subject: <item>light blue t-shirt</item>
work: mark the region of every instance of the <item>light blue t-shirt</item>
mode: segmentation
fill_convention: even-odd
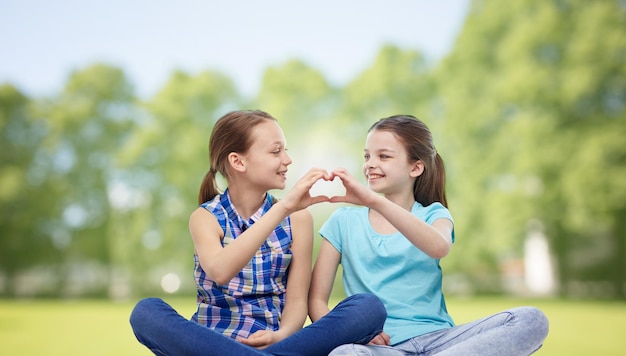
[[[392,345],[400,343],[413,337],[455,325],[448,313],[442,291],[442,273],[438,259],[433,259],[413,245],[399,232],[389,235],[382,235],[375,232],[371,226],[368,217],[368,207],[343,207],[334,212],[320,230],[320,234],[332,244],[341,254],[341,263],[343,267],[343,284],[347,296],[359,293],[371,293],[377,295],[385,305],[388,315],[383,330],[390,335]],[[441,203],[434,203],[425,207],[415,201],[411,213],[430,224],[442,217],[453,221],[450,213]]]

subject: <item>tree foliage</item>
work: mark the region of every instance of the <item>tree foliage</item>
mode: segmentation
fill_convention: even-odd
[[[618,228],[624,217],[624,183],[626,125],[624,111],[626,96],[626,39],[623,34],[626,9],[617,1],[590,2],[578,1],[517,2],[504,7],[496,1],[478,1],[473,4],[471,12],[454,49],[438,70],[439,95],[444,103],[449,138],[454,144],[452,155],[454,159],[452,193],[459,202],[457,228],[462,235],[481,242],[462,244],[470,248],[467,259],[458,262],[467,266],[478,264],[484,256],[500,256],[519,248],[526,233],[526,222],[535,219],[541,221],[556,253],[562,286],[567,288],[569,282],[588,278],[592,268],[600,268],[594,280],[612,280],[611,294],[623,295],[624,269],[624,230]],[[582,254],[588,255],[583,259],[575,258]]]

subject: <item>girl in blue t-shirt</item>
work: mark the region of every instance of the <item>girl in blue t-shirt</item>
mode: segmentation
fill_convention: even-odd
[[[307,299],[311,275],[313,227],[311,214],[306,208],[310,205],[330,200],[325,196],[310,196],[309,191],[317,181],[331,179],[326,170],[311,168],[280,201],[271,196],[267,190],[285,188],[287,168],[292,162],[286,151],[286,141],[282,130],[275,119],[267,113],[258,111],[232,111],[217,121],[210,138],[209,149],[211,166],[203,181],[199,196],[199,206],[190,216],[189,227],[194,246],[195,277],[197,289],[197,310],[190,320],[181,316],[169,305],[159,298],[142,299],[134,308],[130,320],[136,338],[157,355],[326,355],[334,348],[342,344],[356,342],[366,343],[381,332],[386,315],[384,307],[378,298],[371,294],[358,294],[342,303],[317,322],[302,328],[307,316]],[[218,171],[226,179],[228,188],[221,192],[215,183]]]
[[[548,332],[548,321],[542,312],[532,307],[515,308],[466,324],[456,326],[447,311],[442,289],[442,272],[438,261],[447,255],[454,241],[453,219],[447,208],[444,163],[433,145],[431,133],[424,123],[412,116],[400,115],[382,119],[369,129],[365,144],[363,169],[369,188],[361,184],[344,169],[335,170],[331,175],[340,178],[346,190],[345,196],[331,197],[330,202],[346,202],[362,206],[341,208],[334,212],[320,230],[323,240],[314,268],[309,298],[309,314],[312,321],[319,320],[329,313],[328,302],[338,265],[342,264],[344,289],[348,296],[360,293],[374,293],[383,301],[388,314],[383,331],[367,345],[346,344],[335,349],[330,355],[528,355],[540,348]]]

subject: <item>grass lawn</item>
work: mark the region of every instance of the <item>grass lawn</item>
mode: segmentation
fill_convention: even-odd
[[[127,320],[133,306],[132,302],[122,303],[86,300],[68,301],[24,301],[0,300],[0,352],[4,355],[61,355],[66,356],[79,355],[83,356],[112,355],[152,355],[149,351],[136,341]],[[479,297],[468,299],[448,298],[448,307],[456,322],[460,324],[510,307],[522,305],[533,305],[542,309],[550,320],[550,333],[543,347],[536,355],[623,355],[626,348],[626,303],[549,300],[527,300]],[[183,315],[189,317],[195,310],[194,297],[167,300]]]

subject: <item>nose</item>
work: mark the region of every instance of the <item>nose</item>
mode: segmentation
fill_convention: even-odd
[[[283,162],[285,166],[286,164],[286,166],[291,164],[292,162],[292,160],[289,155],[288,155],[286,151],[284,153]]]
[[[364,162],[364,167],[367,169],[371,169],[375,167],[376,166],[376,162],[375,162],[374,158],[370,157]]]

